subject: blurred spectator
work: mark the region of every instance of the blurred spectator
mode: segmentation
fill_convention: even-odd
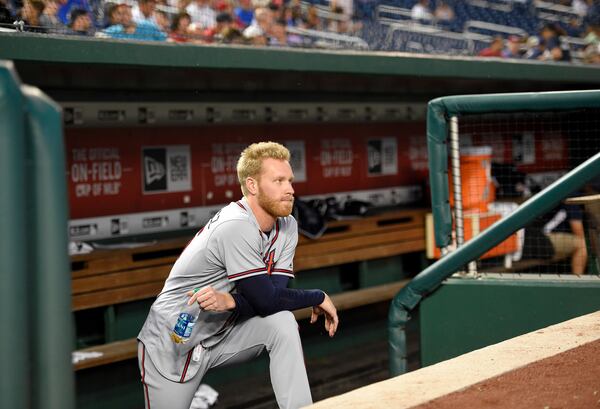
[[[270,9],[262,7],[255,10],[255,18],[252,24],[246,28],[243,32],[244,37],[251,41],[253,44],[260,45],[267,45],[268,41],[267,37],[273,23],[273,13]]]
[[[186,12],[191,16],[192,22],[197,28],[202,29],[213,29],[216,25],[216,11],[212,8],[211,4],[211,0],[193,0],[191,4],[186,7]]]
[[[122,14],[121,8],[122,8],[120,4],[110,3],[109,4],[105,12],[105,18],[106,22],[105,27],[109,27],[114,25],[121,24],[121,12]]]
[[[584,62],[592,64],[600,64],[600,44],[595,44],[597,45],[586,47],[584,51]]]
[[[542,28],[541,35],[542,41],[544,45],[544,52],[537,58],[541,60],[552,61],[570,61],[571,59],[569,45],[565,38],[564,30],[554,24],[547,24]]]
[[[581,37],[581,36],[583,32],[583,25],[581,20],[577,18],[571,18],[566,25],[565,30],[567,35],[571,37]]]
[[[252,22],[254,18],[254,8],[252,7],[251,0],[239,0],[239,7],[234,9],[234,14],[240,27],[245,28],[249,26]]]
[[[571,262],[572,274],[581,275],[586,271],[587,255],[583,222],[583,211],[581,206],[561,204],[554,212],[552,216],[543,227],[543,232],[547,235],[551,242],[555,253],[555,257],[559,258],[563,255],[566,256],[571,256]]]
[[[584,38],[584,42],[585,42],[587,46],[592,45],[596,45],[600,43],[600,18],[598,18],[598,21],[591,21],[588,25],[586,35]]]
[[[233,16],[233,6],[230,0],[214,0],[213,8],[217,13],[217,14],[221,12],[227,13]]]
[[[537,59],[541,56],[545,49],[544,44],[541,42],[539,37],[534,35],[529,37],[526,42],[526,47],[527,49],[523,56],[524,59]]]
[[[138,24],[134,23],[132,15],[131,8],[128,4],[120,4],[120,12],[121,20],[120,24],[112,25],[104,30],[104,34],[114,38],[123,39],[129,39],[155,41],[161,41],[166,40],[167,36],[165,33],[158,29],[155,24],[148,24],[147,22],[143,21]]]
[[[76,8],[71,10],[70,14],[70,18],[69,29],[68,33],[76,35],[87,36],[91,34],[90,30],[92,25],[90,17],[88,13],[85,9],[78,9]]]
[[[504,39],[500,36],[496,36],[493,40],[491,44],[486,48],[480,51],[479,56],[482,57],[502,57],[502,51],[504,47]]]
[[[349,33],[349,19],[344,13],[343,9],[338,6],[334,11],[333,9],[334,15],[338,18],[334,18],[330,20],[328,28],[329,31],[341,34]]]
[[[57,13],[60,5],[59,0],[46,0],[44,10],[40,18],[40,25],[46,28],[52,33],[59,33],[64,31],[65,27],[60,21],[57,16]]]
[[[522,57],[521,48],[522,41],[520,37],[513,35],[508,38],[508,40],[506,43],[506,48],[502,52],[502,57],[506,58],[519,59]]]
[[[286,46],[288,42],[287,41],[286,25],[284,20],[276,20],[272,25],[269,33],[268,40],[268,45],[273,46]]]
[[[62,5],[59,9],[56,15],[62,24],[67,25],[70,23],[70,13],[72,9],[84,9],[91,17],[93,14],[92,10],[87,0],[67,0],[63,2],[61,1]]]
[[[433,20],[433,15],[429,7],[429,0],[419,0],[413,7],[411,10],[411,19],[417,21],[423,22],[424,21],[429,22]]]
[[[600,63],[600,18],[598,18],[598,21],[591,21],[589,25],[588,24],[587,34],[584,39],[586,45],[584,51],[584,61],[590,63]]]
[[[454,20],[455,14],[452,8],[445,2],[441,0],[437,2],[437,6],[434,11],[434,17],[437,22],[448,23]]]
[[[231,28],[227,29],[222,32],[222,36],[220,40],[222,43],[229,44],[246,44],[246,40],[243,35],[243,34],[238,28]]]
[[[354,13],[354,4],[353,0],[332,0],[330,3],[330,8],[334,13],[341,14],[346,17],[346,20],[350,20]],[[340,11],[341,8],[341,13]]]
[[[22,18],[25,24],[25,31],[45,33],[46,31],[40,24],[40,19],[42,14],[45,7],[43,2],[40,0],[25,0],[22,10]]]
[[[5,25],[12,25],[14,19],[7,5],[5,0],[0,0],[0,27],[4,26]]]
[[[300,5],[292,5],[283,9],[282,18],[286,23],[287,26],[297,27],[303,25],[303,20],[302,11]]]
[[[154,12],[154,16],[155,22],[158,27],[158,29],[167,34],[170,30],[171,23],[169,15],[165,11],[159,10],[155,10]]]
[[[203,37],[204,37],[206,41],[211,42],[216,40],[220,41],[221,35],[222,37],[222,32],[231,28],[235,25],[232,17],[228,12],[222,12],[217,15],[216,20],[216,25],[214,28],[205,30]]]
[[[133,21],[137,24],[143,21],[150,23],[156,24],[154,13],[156,8],[156,0],[138,0],[136,5],[132,6],[132,11]]]
[[[575,13],[581,17],[583,17],[587,14],[589,6],[591,2],[592,1],[584,0],[573,0],[571,5],[574,13]]]
[[[169,37],[172,42],[182,43],[190,41],[190,37],[188,33],[188,29],[191,23],[191,17],[186,12],[181,12],[174,17],[171,26],[171,31]]]
[[[271,2],[270,0],[251,0],[252,5],[255,10],[259,8],[265,8],[270,6]]]
[[[306,18],[304,23],[305,27],[305,28],[315,30],[321,30],[322,28],[322,23],[320,17],[318,16],[317,9],[314,5],[310,5],[307,10]]]
[[[175,6],[180,12],[186,12],[186,8],[192,3],[192,0],[170,0],[176,3]]]
[[[584,274],[587,262],[587,253],[585,241],[583,222],[583,211],[579,205],[567,205],[561,203],[558,207],[546,214],[537,218],[526,227],[523,248],[523,259],[545,259],[557,261],[570,257],[572,273],[578,275]]]

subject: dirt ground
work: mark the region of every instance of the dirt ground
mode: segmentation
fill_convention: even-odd
[[[490,408],[495,409],[528,409],[532,408],[543,409],[585,409],[600,408],[600,340],[598,340],[522,367],[478,383],[467,388],[414,407],[420,409]]]

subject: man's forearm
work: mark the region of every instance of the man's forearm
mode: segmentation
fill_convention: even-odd
[[[252,312],[250,309],[254,310],[254,314],[264,316],[273,314],[277,312],[286,310],[291,311],[298,309],[320,305],[325,300],[325,294],[319,290],[308,290],[281,288],[274,286],[269,277],[265,275],[261,275],[241,280],[237,283],[238,294],[233,297],[236,301],[236,310],[242,315],[249,316]]]

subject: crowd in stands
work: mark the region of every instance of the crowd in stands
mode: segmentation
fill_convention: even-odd
[[[517,59],[523,59],[560,62],[570,62],[573,58],[570,45],[567,39],[569,33],[557,23],[547,23],[541,29],[537,35],[521,36],[511,35],[506,38],[497,35],[488,47],[480,51],[478,55],[482,57],[491,57]],[[582,52],[583,62],[600,64],[600,13],[595,18],[590,20],[586,26],[583,38],[584,46]]]
[[[465,5],[459,0],[190,0],[0,0],[0,27],[40,33],[65,34],[119,39],[201,44],[223,43],[278,46],[310,46],[305,37],[306,32],[325,33],[351,37],[362,37],[371,45],[369,34],[362,28],[378,26],[384,27],[380,35],[385,36],[385,26],[378,24],[377,4],[393,4],[410,7],[409,19],[415,24],[432,25],[448,32],[462,32],[462,20],[458,26],[456,9]],[[590,63],[600,63],[600,0],[543,0],[547,4],[553,1],[562,7],[572,11],[571,16],[563,21],[545,22],[536,34],[520,35],[489,36],[486,48],[475,50],[475,56],[554,61],[571,61],[573,55],[567,38],[578,38],[584,46],[578,53],[578,59]],[[483,0],[509,3],[532,9],[537,0]],[[387,50],[394,51],[393,45]]]
[[[286,3],[281,0],[122,0],[117,1],[89,0],[0,0],[0,26],[39,33],[64,34],[147,41],[165,41],[179,43],[228,43],[262,45],[301,45],[302,40],[288,28],[293,27],[309,30],[317,30],[350,35],[360,26],[350,18],[352,1],[340,0],[332,5],[330,19],[324,19],[318,15],[315,5],[302,7],[299,0],[292,0]]]

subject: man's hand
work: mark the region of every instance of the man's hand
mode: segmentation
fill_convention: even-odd
[[[311,324],[316,322],[319,315],[323,314],[325,317],[325,328],[331,338],[334,336],[338,326],[339,320],[338,321],[337,311],[334,305],[329,296],[325,293],[325,298],[323,302],[318,306],[312,308],[311,321],[310,319]]]
[[[203,310],[221,312],[231,310],[235,308],[235,301],[229,292],[221,292],[217,291],[211,286],[201,288],[198,292],[190,291],[186,294],[191,297],[188,301],[188,306],[196,302],[197,302]]]

